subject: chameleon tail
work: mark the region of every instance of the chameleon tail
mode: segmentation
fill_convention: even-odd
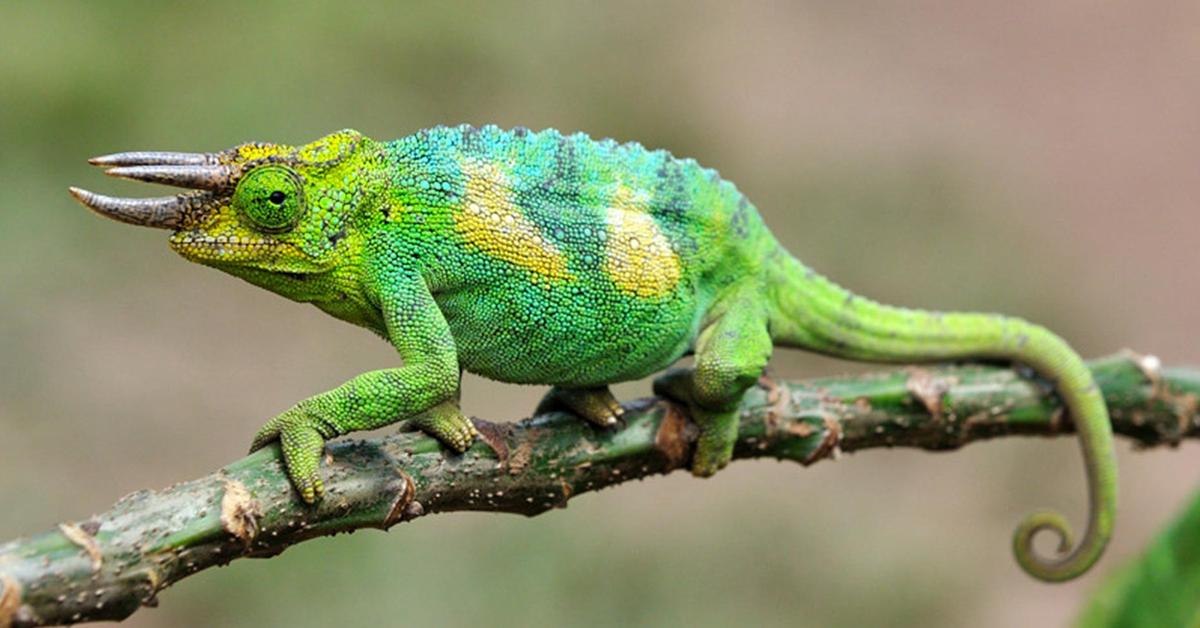
[[[1027,573],[1041,580],[1055,582],[1072,579],[1087,571],[1100,557],[1111,535],[1116,504],[1116,467],[1110,422],[1103,398],[1082,360],[1062,339],[1046,329],[1020,319],[998,315],[971,313],[940,313],[887,306],[859,297],[812,271],[781,249],[767,263],[771,334],[774,342],[840,357],[879,362],[937,361],[965,358],[993,358],[1023,363],[1053,382],[1074,421],[1084,457],[1090,500],[1086,535],[1073,550],[1070,527],[1059,513],[1043,511],[1030,515],[1016,528],[1013,545],[1016,560]],[[1059,555],[1053,558],[1040,557],[1033,549],[1033,537],[1043,529],[1054,531],[1059,538]]]

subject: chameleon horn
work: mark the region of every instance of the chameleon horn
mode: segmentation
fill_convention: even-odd
[[[69,187],[70,192],[81,204],[101,215],[125,223],[164,229],[177,229],[181,227],[184,214],[190,203],[189,197],[183,195],[168,197],[135,199],[110,197],[74,187]]]
[[[93,165],[106,167],[162,165],[183,166],[214,165],[219,163],[216,155],[201,153],[165,152],[153,151],[136,151],[110,154],[92,158],[87,161]]]
[[[219,190],[229,187],[234,179],[236,170],[230,166],[218,165],[149,165],[145,166],[117,167],[108,170],[104,173],[113,176],[128,179],[192,189]]]

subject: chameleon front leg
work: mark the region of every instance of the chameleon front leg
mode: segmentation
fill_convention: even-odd
[[[727,465],[731,458],[736,440],[739,419],[737,410],[745,392],[758,381],[770,357],[772,345],[767,326],[766,314],[753,298],[735,298],[720,303],[709,316],[716,316],[698,336],[694,368],[671,370],[653,382],[655,393],[686,405],[700,432],[691,467],[693,474],[702,477],[711,476]]]
[[[535,410],[535,414],[556,411],[569,412],[581,417],[593,424],[602,427],[611,427],[624,415],[624,410],[607,386],[587,388],[564,388],[555,386],[545,395]]]
[[[422,287],[385,299],[383,310],[390,338],[405,362],[404,366],[361,374],[340,387],[305,400],[268,422],[257,434],[251,447],[251,452],[279,439],[289,478],[305,502],[312,503],[324,491],[318,468],[325,440],[353,431],[373,429],[407,419],[414,426],[434,437],[455,451],[462,452],[469,447],[476,433],[474,426],[458,409],[457,400],[459,377],[457,354],[447,324],[427,291]]]

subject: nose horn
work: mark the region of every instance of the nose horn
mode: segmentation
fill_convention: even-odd
[[[115,167],[104,172],[108,175],[128,179],[192,189],[199,189],[216,191],[229,187],[234,179],[236,171],[233,167],[222,165],[143,165],[141,166]]]
[[[191,207],[194,197],[188,195],[154,198],[122,198],[106,196],[71,186],[70,192],[79,202],[89,209],[103,216],[125,223],[163,229],[179,229],[182,225],[185,214]]]
[[[214,165],[220,163],[217,155],[202,153],[193,153],[150,151],[136,151],[116,153],[94,157],[88,160],[90,164],[105,167],[142,166],[163,165],[185,166]]]

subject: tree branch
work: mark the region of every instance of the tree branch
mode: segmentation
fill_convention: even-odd
[[[263,449],[208,476],[156,491],[140,491],[124,497],[107,512],[87,520],[60,524],[55,530],[0,545],[0,628],[125,618],[144,605],[155,605],[157,592],[192,573],[242,557],[266,557],[311,538],[368,527],[386,529],[399,522],[434,513],[467,510],[536,514],[564,505],[574,496],[624,482],[686,467],[697,432],[678,410],[659,400],[643,399],[628,404],[624,427],[602,432],[569,415],[549,414],[506,425],[476,420],[483,439],[464,455],[449,455],[428,437],[410,432],[372,440],[345,440],[329,444],[325,461],[326,495],[317,506],[306,506],[295,497],[279,461],[277,446]],[[765,378],[746,396],[735,459],[768,457],[810,464],[847,450],[899,446],[945,451],[978,440],[1010,435],[1058,436],[1072,431],[1049,387],[1006,368],[983,366],[943,366],[780,384]],[[1109,405],[1115,431],[1145,446],[1172,445],[1200,434],[1200,370],[1160,369],[1156,359],[1127,353],[1090,363]]]

